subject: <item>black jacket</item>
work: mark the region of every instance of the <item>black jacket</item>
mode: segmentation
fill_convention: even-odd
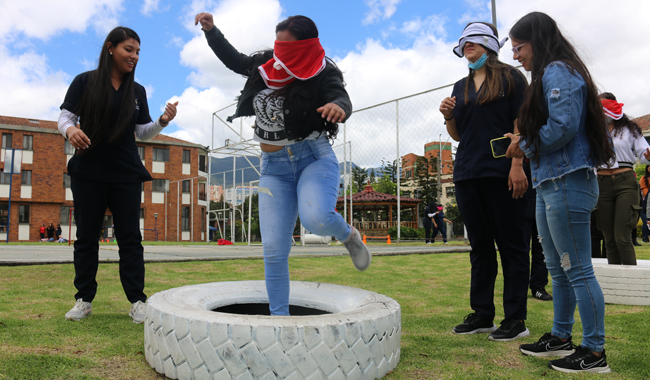
[[[285,100],[283,104],[285,131],[289,140],[301,140],[308,136],[315,131],[322,131],[335,128],[333,124],[326,121],[316,109],[328,103],[333,103],[339,106],[344,110],[347,120],[352,112],[352,106],[347,92],[344,87],[342,74],[338,68],[329,63],[320,74],[300,84],[295,93],[290,94]],[[239,96],[235,114],[229,117],[228,121],[244,116],[254,116],[253,98],[258,92],[267,88],[258,71],[258,66],[266,62],[268,57],[263,58],[263,53],[259,53],[249,56],[241,53],[232,46],[216,26],[209,31],[204,31],[209,45],[220,60],[231,70],[249,78]]]

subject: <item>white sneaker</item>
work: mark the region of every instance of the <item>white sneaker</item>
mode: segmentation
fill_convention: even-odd
[[[133,318],[133,323],[139,324],[144,322],[146,316],[145,313],[145,305],[146,304],[141,301],[136,301],[138,302],[133,303],[131,309],[129,313],[129,316]]]
[[[363,242],[357,229],[351,226],[351,234],[346,241],[343,242],[345,246],[349,253],[354,265],[359,271],[363,271],[369,267],[371,263],[371,255],[367,247]]]
[[[81,298],[76,300],[74,307],[70,311],[65,314],[65,320],[78,321],[92,314],[92,306],[90,302],[84,302]]]

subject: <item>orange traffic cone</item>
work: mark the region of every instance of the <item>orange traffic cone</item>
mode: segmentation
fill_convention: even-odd
[[[387,235],[387,244],[390,245],[391,243],[390,235]]]
[[[363,238],[362,240],[364,244],[366,244],[366,236],[364,233]]]

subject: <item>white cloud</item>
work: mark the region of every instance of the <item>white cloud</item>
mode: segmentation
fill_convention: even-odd
[[[374,23],[380,20],[388,19],[397,11],[397,5],[403,0],[366,0],[365,3],[370,8],[366,14],[363,23],[365,25]]]
[[[29,38],[36,38],[46,40],[62,30],[66,30],[74,32],[83,32],[91,25],[98,34],[106,34],[117,22],[117,15],[122,9],[122,0],[67,0],[64,7],[60,2],[48,0],[32,0],[30,1],[9,1],[3,2],[0,14],[0,40],[12,40],[23,35]]]
[[[144,15],[149,16],[154,12],[157,12],[159,9],[159,0],[144,0],[143,6],[141,11]]]
[[[60,71],[54,72],[48,66],[46,57],[33,53],[25,53],[18,56],[10,55],[6,48],[0,44],[0,88],[9,90],[0,91],[0,103],[5,111],[1,113],[10,116],[54,120],[58,119],[59,107],[66,93],[70,79],[68,75]]]

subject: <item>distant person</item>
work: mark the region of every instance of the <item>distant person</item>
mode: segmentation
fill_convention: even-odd
[[[598,167],[598,181],[600,192],[597,205],[598,228],[603,232],[607,254],[608,264],[636,265],[636,255],[633,243],[636,239],[636,230],[641,206],[640,189],[633,166],[638,160],[644,164],[650,164],[650,147],[637,123],[630,119],[623,111],[623,104],[618,102],[613,94],[606,92],[600,95],[603,110],[606,116],[609,135],[612,141],[616,157]]]
[[[259,191],[259,213],[264,255],[265,277],[271,315],[289,315],[290,280],[288,258],[291,247],[294,226],[298,215],[306,229],[319,236],[332,236],[344,243],[356,268],[361,271],[367,269],[371,262],[371,256],[357,229],[349,225],[335,209],[340,179],[339,165],[331,144],[338,131],[338,123],[343,122],[351,115],[352,106],[343,82],[343,75],[334,63],[327,58],[318,38],[318,29],[312,20],[303,16],[292,16],[276,25],[274,49],[246,55],[236,50],[214,24],[212,14],[200,12],[195,19],[195,24],[201,24],[209,46],[226,67],[247,78],[234,115],[227,119],[245,116],[255,116],[254,140],[259,142],[262,155],[260,186],[268,191]]]
[[[529,257],[524,228],[526,203],[523,197],[528,185],[527,179],[523,169],[523,159],[494,158],[489,141],[503,136],[506,132],[517,132],[516,121],[527,84],[525,77],[519,70],[498,60],[498,54],[506,39],[500,40],[495,25],[475,21],[466,26],[453,53],[468,60],[469,75],[454,84],[451,96],[441,102],[440,111],[445,119],[448,133],[458,144],[453,176],[458,205],[472,249],[470,253],[471,271],[470,306],[473,311],[465,317],[463,322],[453,328],[453,332],[461,334],[490,333],[488,339],[498,341],[509,341],[530,335],[525,323],[527,316],[527,293],[529,278]],[[504,318],[498,327],[493,323],[496,313],[494,301],[495,287],[499,264],[495,247],[496,242],[503,270],[503,306]]]
[[[55,229],[52,223],[49,223],[49,224],[46,230],[47,234],[47,239],[50,240],[50,239],[54,239]]]
[[[61,236],[62,234],[62,229],[60,223],[57,223],[57,226],[55,232],[55,237],[57,241]]]
[[[434,234],[433,239],[431,234],[434,229],[433,224],[434,226],[433,218],[435,215],[436,210],[436,206],[435,202],[431,202],[424,210],[424,215],[422,220],[425,231],[425,244],[432,244],[435,240],[435,236]]]
[[[519,345],[522,354],[540,357],[564,356],[548,363],[549,367],[562,372],[586,372],[607,373],[611,371],[607,363],[604,347],[605,339],[605,310],[604,297],[594,272],[591,258],[590,215],[598,200],[599,187],[594,169],[614,157],[596,87],[585,65],[570,42],[565,38],[553,19],[542,12],[532,12],[519,19],[510,31],[514,59],[520,62],[525,70],[531,73],[532,80],[519,114],[518,123],[521,136],[508,134],[512,141],[506,155],[510,157],[528,157],[531,161],[533,184],[537,192],[536,218],[547,266],[553,282],[553,325],[550,333],[544,334],[536,343]],[[582,346],[573,347],[572,332],[577,304],[583,329]]]
[[[126,295],[132,305],[129,313],[134,323],[143,323],[146,298],[144,292],[145,270],[139,222],[142,182],[153,180],[139,158],[135,137],[145,140],[155,137],[175,116],[177,103],[166,105],[164,113],[154,122],[150,117],[145,88],[134,81],[140,50],[140,37],[132,30],[125,27],[117,27],[108,34],[101,48],[98,68],[78,75],[73,79],[63,102],[59,119],[59,130],[76,150],[68,165],[74,202],[74,217],[77,228],[77,238],[74,244],[75,286],[77,290],[75,306],[64,316],[69,320],[77,321],[91,314],[93,301],[97,290],[98,249],[103,220],[107,206],[111,211],[120,237],[119,246],[119,267],[120,279]],[[76,126],[79,119],[80,128]]]
[[[443,209],[445,208],[442,206],[438,206],[434,215],[433,219],[434,219],[433,241],[434,243],[439,231],[443,240],[443,244],[448,244],[447,237],[447,232],[446,223],[451,223],[451,221],[445,218],[445,215]]]
[[[46,229],[45,224],[41,224],[43,225],[39,228],[40,238],[41,239],[45,239]]]
[[[642,241],[646,243],[650,242],[649,235],[650,237],[650,231],[648,227],[647,221],[648,221],[647,215],[648,192],[650,189],[650,165],[645,165],[644,171],[644,175],[640,178],[639,182],[641,191],[641,196],[642,200],[641,205],[641,210],[640,210],[642,222]]]

